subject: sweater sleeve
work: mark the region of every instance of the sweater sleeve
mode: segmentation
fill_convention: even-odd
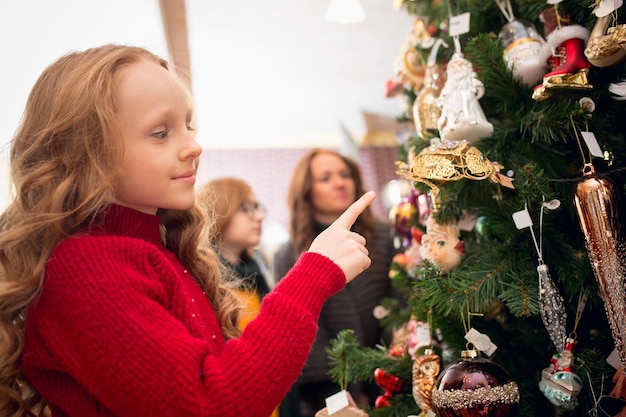
[[[44,288],[40,297],[31,307],[27,316],[23,365],[30,380],[55,408],[70,416],[232,416],[267,417],[279,403],[299,374],[315,336],[317,319],[324,300],[345,286],[344,273],[329,259],[314,253],[304,254],[277,287],[264,298],[259,316],[248,325],[240,338],[224,343],[214,312],[197,285],[186,286],[160,251],[151,245],[133,239],[109,238],[67,239],[48,262]]]

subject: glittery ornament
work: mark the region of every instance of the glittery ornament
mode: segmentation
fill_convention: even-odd
[[[539,279],[539,294],[542,320],[555,347],[559,352],[566,339],[566,323],[567,317],[563,299],[551,278],[548,267],[544,264],[540,264],[537,268]]]
[[[491,179],[495,182],[500,182],[498,174],[502,166],[487,159],[476,147],[472,146],[466,141],[432,140],[430,146],[423,149],[408,164],[400,161],[396,162],[399,167],[398,174],[409,180],[423,183],[431,187],[433,205],[436,205],[439,188],[438,184],[442,184],[449,181],[456,181],[463,178],[475,180]]]
[[[616,202],[615,185],[609,178],[597,175],[592,164],[585,164],[583,171],[583,180],[578,183],[575,190],[574,202],[585,239],[588,256],[601,292],[607,316],[617,351],[621,362],[622,368],[626,369],[626,307],[625,273],[624,246],[621,240],[620,233],[619,210]]]
[[[597,16],[597,20],[591,33],[584,52],[587,58],[591,64],[597,67],[606,67],[616,65],[620,63],[626,59],[626,24],[615,25],[615,16],[612,12],[619,7],[615,3],[610,7],[605,10],[603,6],[610,5],[607,0],[602,2],[597,2],[593,14]]]
[[[420,417],[427,416],[429,411],[435,411],[432,402],[432,395],[435,384],[441,368],[440,364],[441,360],[439,356],[435,354],[432,349],[426,349],[423,355],[417,355],[414,359],[412,370],[412,394],[418,406],[421,410]]]
[[[448,365],[441,373],[437,380],[436,387],[432,394],[433,405],[439,417],[504,417],[513,415],[519,399],[519,389],[503,368],[488,359],[480,357],[477,350],[467,350],[462,352],[462,358]]]

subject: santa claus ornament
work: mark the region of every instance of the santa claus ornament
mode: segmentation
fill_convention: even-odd
[[[494,362],[480,356],[479,350],[463,350],[460,359],[447,366],[441,373],[437,380],[435,389],[432,394],[432,403],[439,417],[504,417],[513,415],[520,398],[517,384],[513,382],[505,370]]]
[[[484,95],[484,86],[477,76],[470,61],[465,58],[458,45],[459,40],[455,39],[455,52],[447,65],[446,72],[446,81],[437,101],[441,109],[441,114],[438,120],[439,133],[442,140],[456,141],[465,140],[472,143],[492,135],[493,131],[493,126],[486,118],[478,100]]]
[[[540,390],[549,401],[554,405],[565,410],[573,410],[578,404],[577,398],[583,386],[582,379],[574,372],[574,358],[573,351],[575,339],[567,337],[564,349],[560,353],[553,355],[549,366],[543,369],[539,386]]]

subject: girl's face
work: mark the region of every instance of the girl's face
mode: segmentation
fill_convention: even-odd
[[[257,200],[254,195],[250,195],[234,212],[226,229],[223,233],[223,246],[227,246],[236,252],[241,252],[248,249],[251,249],[259,245],[261,239],[262,227],[262,222],[265,217],[265,212],[263,207]]]
[[[146,213],[155,214],[158,208],[167,209],[186,210],[192,206],[195,198],[194,187],[199,156],[202,150],[195,139],[192,127],[193,110],[190,97],[171,73],[157,64],[146,60],[142,60],[123,69],[118,78],[118,127],[122,137],[124,153],[121,169],[122,176],[116,195],[119,203]]]
[[[338,156],[333,154],[321,153],[312,158],[310,167],[313,183],[311,193],[315,219],[322,224],[330,224],[340,216],[356,199],[356,186],[348,165]]]

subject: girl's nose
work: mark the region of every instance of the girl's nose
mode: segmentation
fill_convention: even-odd
[[[190,159],[188,158],[194,159],[200,156],[202,152],[202,148],[197,141],[194,136],[191,132],[185,138],[183,147],[182,152],[182,159]]]

